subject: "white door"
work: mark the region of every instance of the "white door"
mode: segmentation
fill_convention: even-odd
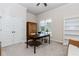
[[[0,34],[2,37],[1,41],[2,39],[1,43],[2,41],[2,47],[14,44],[21,42],[24,42],[25,41],[24,37],[25,33],[24,35],[25,30],[24,27],[25,29],[24,22],[23,18],[19,17],[6,16],[5,18],[4,16],[1,22],[2,22],[2,32],[1,30],[2,34]]]
[[[13,29],[12,30],[12,34],[13,38],[14,42],[13,40],[14,44],[24,41],[23,40],[22,38],[23,34],[23,25],[24,27],[23,23],[24,25],[23,19],[22,19],[19,17],[13,17],[12,20],[13,18],[12,23]]]
[[[2,21],[2,45],[3,47],[6,46],[13,44],[13,40],[14,42],[13,37],[12,31],[13,29],[13,22],[10,16],[7,16],[3,18]]]

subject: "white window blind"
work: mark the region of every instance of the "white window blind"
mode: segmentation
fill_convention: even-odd
[[[64,41],[67,42],[67,39],[74,38],[78,38],[79,40],[79,17],[74,17],[66,19],[64,21]]]

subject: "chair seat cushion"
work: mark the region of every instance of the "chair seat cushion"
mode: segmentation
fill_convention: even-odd
[[[68,56],[79,56],[79,48],[76,46],[70,44],[68,50]]]

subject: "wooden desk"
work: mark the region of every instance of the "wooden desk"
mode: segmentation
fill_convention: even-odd
[[[36,44],[35,44],[37,39],[40,39],[45,37],[49,37],[49,45],[50,43],[50,34],[35,34],[37,35],[33,35],[29,36],[29,37],[27,40],[27,48],[28,48],[28,39],[29,39],[33,39],[34,45],[34,53],[36,53]]]

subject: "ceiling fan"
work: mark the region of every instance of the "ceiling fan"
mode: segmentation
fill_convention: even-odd
[[[47,7],[47,3],[37,3],[36,6],[40,6],[38,5],[42,4],[46,7]]]

